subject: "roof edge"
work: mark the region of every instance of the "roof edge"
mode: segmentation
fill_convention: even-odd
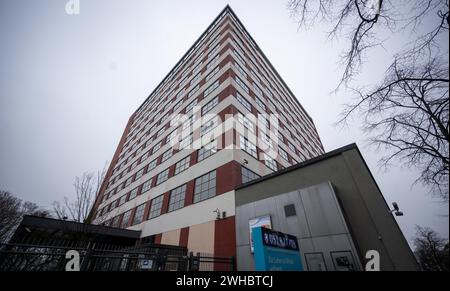
[[[279,176],[313,164],[341,154],[342,153],[349,150],[356,149],[361,156],[361,154],[358,147],[355,142],[351,144],[347,145],[324,154],[305,161],[303,162],[289,167],[272,173],[246,183],[242,184],[235,188],[235,190],[239,190],[250,186]]]
[[[233,13],[233,12],[231,8],[228,3],[221,11],[208,26],[201,35],[200,35],[183,55],[179,60],[172,68],[161,81],[149,95],[142,103],[134,112],[133,114],[136,114],[146,103],[150,98],[160,87],[166,80],[170,74],[174,71],[183,60],[191,51],[195,46],[222,15],[223,14],[229,11]]]

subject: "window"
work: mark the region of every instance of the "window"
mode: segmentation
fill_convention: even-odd
[[[124,184],[124,188],[130,185],[132,181],[132,177],[131,177],[127,179]]]
[[[176,175],[184,171],[189,167],[190,163],[190,156],[187,156],[187,157],[183,159],[176,163],[175,170],[175,175]]]
[[[173,108],[173,112],[174,112],[179,108],[180,108],[183,102],[182,101],[178,101],[180,102],[177,102]]]
[[[201,62],[197,64],[196,64],[193,70],[193,74],[199,73],[201,69],[201,65],[204,63]]]
[[[239,123],[240,123],[251,132],[254,132],[254,126],[250,119],[243,115],[244,114],[238,113],[238,119]]]
[[[137,224],[141,223],[143,220],[144,216],[145,204],[142,204],[136,208],[136,210],[133,223],[134,225]]]
[[[167,137],[166,140],[166,144],[170,144],[172,140],[173,141],[177,136],[177,130],[173,130]]]
[[[186,89],[184,87],[183,90],[180,91],[177,95],[177,99],[180,99],[184,94]]]
[[[237,69],[238,72],[245,78],[247,78],[247,75],[244,69],[237,63],[235,63],[235,65]]]
[[[264,103],[260,98],[256,97],[255,100],[256,98],[256,102],[259,107],[263,109],[264,112],[266,112],[266,107]]]
[[[193,100],[186,108],[186,113],[187,113],[193,109],[197,104],[197,99]]]
[[[237,59],[245,65],[246,63],[242,55],[236,50],[234,50],[235,56],[236,54]]]
[[[188,75],[190,67],[188,67],[182,72],[182,76],[184,76]]]
[[[217,53],[220,48],[220,44],[217,44],[211,51],[208,55],[208,59],[210,59],[213,55]]]
[[[205,105],[203,106],[202,111],[202,115],[204,115],[211,110],[219,103],[218,101],[218,97],[215,97],[214,99],[209,102]]]
[[[149,156],[149,154],[151,153],[147,152],[146,153],[142,155],[140,161],[142,162],[146,160]]]
[[[175,189],[171,191],[170,195],[169,206],[168,211],[173,211],[182,208],[184,205],[185,196],[186,192],[186,184],[182,186]]]
[[[256,158],[257,158],[257,155],[256,146],[247,139],[242,136],[240,136],[240,148],[252,156]]]
[[[236,95],[236,97],[239,102],[240,103],[249,111],[251,112],[252,107],[251,106],[251,105],[242,95],[237,92]]]
[[[288,142],[288,146],[292,152],[293,151],[295,154],[296,152],[294,145],[290,142]]]
[[[164,133],[165,129],[164,127],[160,129],[157,133],[156,137],[159,137]]]
[[[156,169],[157,163],[157,159],[153,160],[150,164],[149,162],[147,173],[148,172],[154,169],[155,167]]]
[[[265,155],[265,161],[264,161],[267,167],[273,171],[275,172],[279,170],[278,169],[277,162],[273,159],[272,159],[267,155]]]
[[[138,192],[138,188],[133,189],[130,193],[129,200],[131,200],[135,198],[136,197]]]
[[[279,151],[280,155],[285,161],[289,162],[288,155],[284,150],[280,148]]]
[[[195,75],[195,76],[191,81],[191,85],[195,84],[200,80],[201,74],[202,73],[199,73]]]
[[[114,217],[111,223],[111,226],[114,227],[119,227],[120,216],[115,216],[117,217]]]
[[[254,83],[253,82],[253,87],[254,91],[256,94],[257,95],[260,97],[264,96],[263,95],[263,93],[261,89]]]
[[[219,42],[221,36],[220,34],[218,35],[213,39],[209,45],[209,47],[211,47],[215,45],[215,44]]]
[[[151,186],[152,179],[151,181],[151,179],[147,181],[143,184],[141,192],[144,193],[150,190]]]
[[[122,228],[126,228],[129,224],[129,222],[131,214],[131,210],[128,210],[128,211],[124,213],[122,220],[121,226]]]
[[[143,149],[144,148],[140,147],[136,150],[136,154],[134,155],[138,155]],[[138,143],[140,142],[139,140]]]
[[[200,86],[201,85],[198,85],[190,91],[188,95],[188,99],[189,98],[192,96],[199,90]]]
[[[217,152],[216,142],[214,141],[204,146],[200,149],[198,151],[198,162],[199,162],[209,157]]]
[[[213,117],[213,118],[209,120],[209,121],[202,125],[201,130],[201,136],[203,136],[208,133],[212,130],[217,127],[217,117]]]
[[[220,54],[216,54],[218,55],[212,60],[208,63],[207,68],[208,69],[209,69],[213,66],[216,65],[220,57]]]
[[[251,70],[251,73],[252,77],[260,83],[261,83],[261,79],[259,78],[255,72],[256,71]]]
[[[168,179],[169,169],[167,169],[162,172],[158,174],[156,182],[156,185],[158,185],[164,182]]]
[[[190,135],[182,139],[179,146],[180,149],[188,149],[191,144],[192,144],[193,140],[193,134],[191,133]]]
[[[259,124],[264,126],[269,129],[270,126],[269,123],[268,119],[266,118],[264,114],[258,114],[258,122]]]
[[[169,117],[169,114],[168,113],[166,114],[160,119],[159,124],[161,124],[165,122]],[[165,130],[165,128],[162,128],[158,133],[157,137],[159,137]],[[167,110],[164,107],[163,111]],[[163,131],[162,132],[162,133],[159,132]]]
[[[216,171],[213,171],[209,173],[196,179],[195,182],[194,203],[196,203],[215,196],[216,194]]]
[[[163,195],[161,195],[151,200],[151,206],[149,214],[149,219],[154,218],[160,215],[161,213],[163,199]]]
[[[241,167],[242,181],[242,183],[246,183],[255,179],[260,178],[260,176],[252,171],[248,169],[245,167]]]
[[[235,80],[238,85],[248,94],[249,94],[249,88],[247,86],[240,78],[236,77]]]
[[[217,81],[207,88],[204,93],[204,97],[206,97],[212,92],[219,87],[220,83],[218,79]]]
[[[144,171],[144,168],[140,169],[136,174],[135,179],[136,180],[140,179],[143,175]]]
[[[167,150],[169,151],[164,152],[163,156],[162,154],[161,163],[162,163],[166,161],[171,157],[172,157],[173,153],[173,150],[171,149]]]
[[[207,82],[211,79],[218,73],[220,69],[218,65],[211,73],[207,75],[205,81]]]
[[[158,144],[153,147],[152,155],[153,154],[155,154],[161,147],[161,142],[158,143]]]
[[[119,201],[119,205],[117,206],[119,206],[123,205],[126,201],[127,195],[124,195],[120,197]]]

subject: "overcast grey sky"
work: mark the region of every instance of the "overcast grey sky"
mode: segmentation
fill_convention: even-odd
[[[0,0],[0,189],[9,191],[20,197],[50,209],[52,201],[74,195],[73,184],[74,177],[86,171],[101,169],[112,157],[128,118],[146,98],[224,7],[229,3],[248,30],[315,122],[326,152],[353,142],[357,143],[388,202],[397,201],[406,215],[397,219],[408,240],[413,236],[415,225],[430,226],[448,238],[448,205],[443,205],[428,195],[422,186],[411,186],[417,174],[409,169],[394,167],[386,172],[376,166],[380,155],[367,146],[357,120],[347,129],[338,129],[333,126],[344,103],[349,100],[349,91],[341,90],[336,94],[329,94],[336,86],[341,73],[338,63],[339,55],[346,43],[327,41],[324,28],[319,26],[306,32],[297,30],[297,25],[286,10],[286,0],[228,0],[168,1],[132,0],[80,0],[80,15],[68,16],[65,11],[66,0]],[[378,48],[371,52],[358,81],[362,84],[371,84],[381,79],[394,51],[404,45],[410,36],[406,35],[393,38],[386,37],[385,48]]]

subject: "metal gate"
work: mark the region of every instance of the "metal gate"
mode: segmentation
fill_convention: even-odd
[[[134,246],[122,246],[105,244],[78,242],[49,241],[36,244],[0,244],[0,271],[64,271],[69,260],[66,256],[68,251],[75,251],[79,256],[79,270],[84,271],[231,271],[235,270],[235,261],[233,257],[215,257],[209,254],[193,253],[188,253],[187,248],[175,246],[148,244]]]

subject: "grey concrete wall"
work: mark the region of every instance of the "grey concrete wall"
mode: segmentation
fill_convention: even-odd
[[[331,183],[321,183],[321,184],[275,196],[236,207],[236,218],[238,270],[254,270],[253,258],[250,249],[249,220],[261,216],[270,215],[273,229],[296,236],[299,241],[299,246],[304,269],[308,269],[306,254],[321,253],[324,259],[324,270],[336,270],[330,252],[350,252],[355,270],[362,270],[352,239],[333,189]],[[293,204],[297,215],[286,217],[284,207]]]
[[[365,262],[365,255],[368,250],[377,250],[380,254],[381,270],[419,270],[418,265],[410,248],[372,176],[356,146],[352,146],[331,155],[326,158],[307,165],[261,181],[257,183],[237,190],[235,199],[236,207],[249,203],[298,189],[305,188],[328,181],[332,183],[351,234],[355,242],[356,249],[361,262]]]

